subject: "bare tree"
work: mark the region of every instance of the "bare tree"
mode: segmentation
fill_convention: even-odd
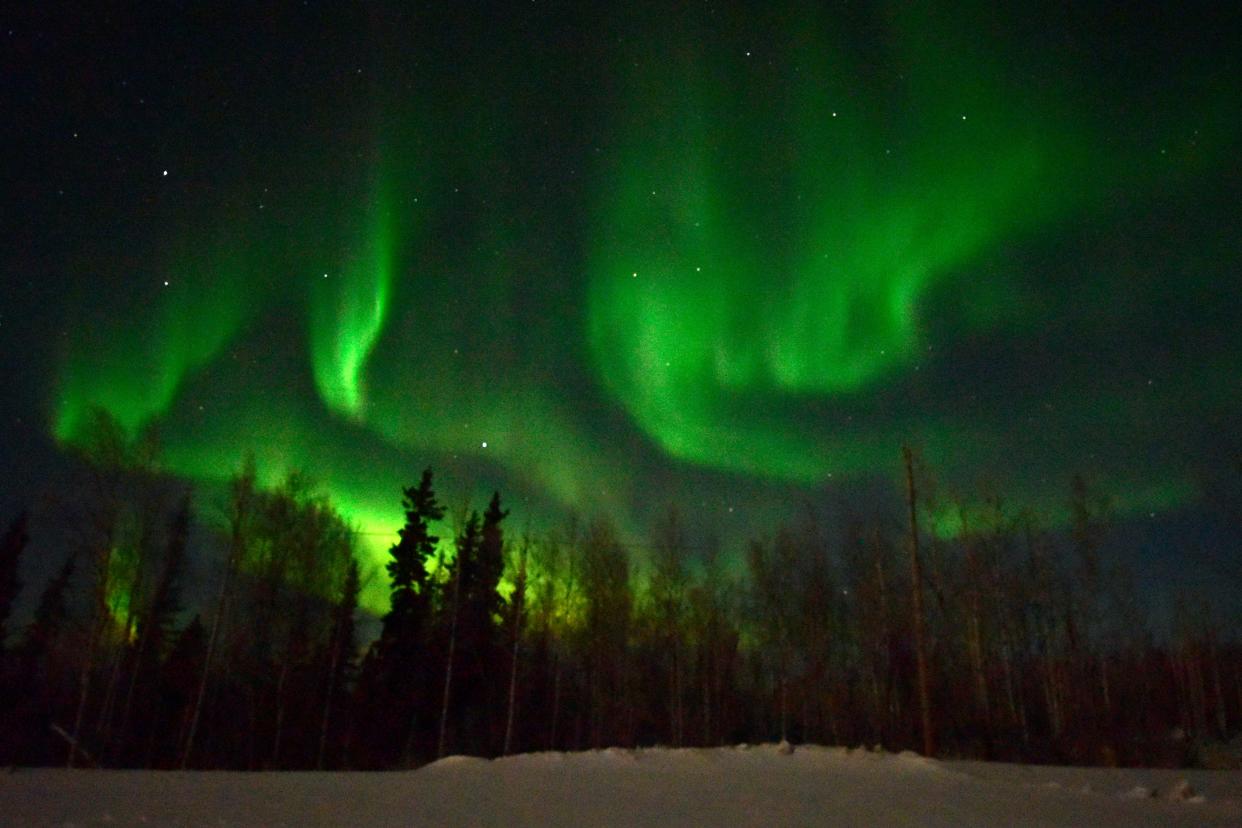
[[[184,769],[188,766],[193,750],[222,629],[228,612],[231,593],[236,572],[246,555],[245,546],[257,496],[255,466],[253,456],[247,456],[242,469],[231,481],[226,516],[228,524],[228,548],[220,588],[217,594],[211,628],[208,637],[205,656],[183,749],[181,753],[180,767]]]
[[[929,667],[926,644],[922,590],[923,577],[919,553],[919,537],[917,515],[917,496],[914,479],[913,456],[910,447],[904,446],[903,451],[906,476],[910,534],[909,539],[913,624],[916,654],[918,693],[920,708],[924,756],[934,756],[935,747],[929,687]]]

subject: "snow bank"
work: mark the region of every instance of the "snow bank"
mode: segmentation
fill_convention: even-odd
[[[410,773],[214,773],[24,770],[0,776],[0,823],[8,825],[70,826],[103,825],[434,825],[438,826],[807,825],[988,825],[1205,826],[1242,824],[1242,774],[1227,772],[1144,771],[1039,767],[969,762],[938,762],[910,753],[898,754],[806,746],[787,752],[775,744],[743,749],[650,749],[531,754],[490,761],[455,755]]]

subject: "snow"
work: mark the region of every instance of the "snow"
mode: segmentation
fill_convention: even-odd
[[[545,826],[672,825],[773,826],[796,825],[989,825],[1202,826],[1242,824],[1242,773],[1233,771],[1113,770],[930,760],[909,752],[896,755],[859,749],[765,746],[714,749],[652,749],[528,754],[491,761],[452,756],[415,771],[379,773],[275,773],[22,770],[0,775],[0,823],[8,825],[73,826],[100,825],[328,825]]]

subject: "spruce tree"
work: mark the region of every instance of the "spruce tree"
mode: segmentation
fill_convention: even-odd
[[[26,627],[16,650],[18,684],[13,688],[15,707],[11,721],[13,725],[0,752],[0,761],[5,763],[46,764],[57,760],[49,739],[50,727],[59,715],[67,688],[62,680],[63,676],[53,669],[52,655],[68,622],[68,592],[75,568],[75,558],[70,556],[60,570],[49,582],[42,594],[33,618]]]
[[[424,469],[418,486],[403,489],[405,523],[399,531],[399,541],[389,549],[390,558],[385,567],[390,580],[390,608],[383,618],[381,634],[366,657],[358,691],[358,709],[367,712],[371,762],[385,765],[412,754],[423,725],[430,722],[432,684],[427,655],[427,629],[432,607],[432,586],[427,567],[435,554],[440,538],[431,534],[430,524],[443,518],[445,509],[435,499],[432,470]]]
[[[430,523],[444,517],[443,507],[436,501],[433,489],[431,469],[425,469],[418,486],[404,489],[405,524],[399,531],[399,540],[389,551],[391,559],[385,566],[391,582],[391,604],[389,612],[383,618],[382,642],[406,656],[411,655],[429,613],[430,599],[427,564],[434,554],[439,538],[430,534]]]
[[[461,623],[464,583],[474,566],[481,538],[478,513],[472,512],[466,522],[464,529],[455,541],[456,553],[452,566],[452,586],[449,598],[443,608],[447,620],[441,623],[447,630],[447,645],[436,755],[441,757],[445,756],[447,727],[451,705],[460,706],[459,700],[463,695],[460,689],[454,689],[454,676]]]
[[[463,746],[479,753],[493,753],[499,750],[502,737],[500,714],[503,702],[505,651],[501,626],[504,607],[498,588],[504,569],[504,542],[501,524],[509,512],[501,508],[500,493],[494,493],[479,525],[477,515],[472,516],[465,535],[459,543],[458,557],[454,563],[456,576],[460,579],[460,594],[457,641],[459,679],[455,705],[463,714]]]
[[[468,602],[477,616],[476,620],[486,639],[494,639],[496,626],[502,615],[503,603],[498,588],[504,569],[504,543],[501,523],[509,514],[508,510],[502,510],[499,492],[495,492],[483,516],[482,533],[471,591],[467,593]]]
[[[31,621],[26,627],[18,652],[21,674],[29,678],[54,645],[67,621],[67,592],[74,572],[76,561],[71,555],[45,588]]]
[[[23,511],[12,522],[0,543],[0,653],[3,653],[7,635],[6,624],[11,612],[13,602],[20,590],[19,569],[21,554],[29,539],[27,531],[28,521],[28,514]]]

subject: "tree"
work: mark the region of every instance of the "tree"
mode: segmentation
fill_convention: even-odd
[[[795,597],[797,589],[797,547],[790,531],[782,527],[770,546],[758,540],[752,541],[747,550],[747,565],[750,578],[751,614],[763,644],[760,654],[761,669],[768,671],[775,677],[779,735],[782,742],[788,740],[789,684],[793,658],[793,628],[796,622],[797,604]]]
[[[184,767],[185,758],[189,753],[190,731],[202,709],[198,706],[209,647],[209,635],[200,615],[196,614],[177,635],[163,664],[159,677],[159,689],[155,712],[155,725],[149,734],[144,767]]]
[[[351,559],[348,564],[340,598],[334,608],[327,674],[327,684],[315,768],[323,770],[325,760],[325,752],[333,719],[333,710],[341,708],[348,698],[346,688],[356,669],[356,657],[357,647],[355,614],[357,610],[361,584],[357,559]]]
[[[21,555],[29,539],[28,530],[28,513],[23,511],[12,522],[0,542],[0,654],[3,654],[7,637],[7,622],[10,616],[13,602],[21,589],[19,571]]]
[[[214,660],[228,610],[235,576],[245,555],[245,546],[256,500],[256,471],[253,456],[247,456],[242,469],[231,481],[227,511],[228,529],[228,548],[220,587],[216,599],[211,628],[206,640],[201,672],[179,766],[186,769],[193,752],[195,740]]]
[[[22,684],[17,688],[18,704],[14,717],[15,727],[6,761],[45,762],[50,760],[50,756],[38,754],[37,746],[45,743],[46,735],[67,693],[60,688],[66,676],[59,675],[54,657],[68,622],[68,594],[77,560],[71,555],[48,583],[41,596],[32,619],[25,628],[16,650],[17,672]]]
[[[581,581],[584,615],[582,634],[583,657],[587,666],[587,700],[590,716],[588,731],[593,748],[608,744],[630,744],[633,736],[627,709],[631,702],[631,669],[628,646],[633,604],[628,555],[618,539],[613,524],[605,518],[597,517],[589,525],[582,541]]]
[[[648,588],[665,662],[662,667],[667,679],[667,700],[668,734],[673,745],[680,748],[685,737],[683,639],[685,618],[687,610],[688,574],[686,564],[688,553],[688,542],[679,513],[672,507],[656,526],[652,537],[653,565]]]
[[[163,561],[152,591],[145,605],[138,613],[130,679],[120,721],[121,739],[125,738],[129,729],[131,714],[136,697],[150,691],[157,682],[158,668],[176,633],[175,626],[177,615],[181,612],[180,589],[192,514],[188,493],[183,499],[173,518]]]
[[[407,651],[417,644],[418,635],[429,614],[430,600],[427,566],[435,554],[439,538],[430,534],[430,523],[444,518],[444,510],[434,497],[432,469],[425,469],[417,487],[406,488],[403,492],[403,505],[405,512],[405,524],[398,532],[399,540],[389,551],[390,558],[385,567],[391,582],[391,603],[389,612],[384,616],[381,641]]]
[[[440,538],[431,533],[431,523],[443,519],[445,512],[434,493],[432,469],[423,470],[418,486],[403,488],[404,524],[398,533],[398,542],[391,547],[385,569],[390,579],[390,609],[383,617],[380,637],[372,646],[364,662],[359,687],[359,707],[368,717],[368,740],[375,759],[382,765],[404,758],[408,763],[422,727],[430,723],[433,709],[429,703],[433,692],[428,661],[429,625],[431,619],[433,584],[429,576],[429,566],[435,558]]]
[[[462,721],[459,737],[467,748],[480,753],[494,753],[500,748],[499,727],[492,724],[492,713],[500,708],[503,700],[498,691],[503,685],[502,673],[496,668],[505,663],[501,622],[505,605],[498,588],[504,571],[504,538],[501,524],[509,513],[501,507],[500,494],[495,492],[483,514],[477,544],[461,546],[453,563],[454,579],[460,581],[460,600],[457,636],[458,668],[456,703]]]
[[[517,698],[520,644],[524,625],[528,571],[528,560],[531,541],[528,532],[523,538],[519,549],[514,582],[514,589],[511,597],[509,625],[511,632],[511,664],[508,693],[506,721],[502,754],[507,756],[512,748]]]
[[[935,741],[932,724],[929,685],[929,662],[927,651],[922,598],[922,571],[919,553],[919,535],[917,517],[917,499],[914,478],[912,451],[907,445],[903,450],[906,476],[910,532],[909,537],[913,624],[916,653],[918,692],[924,756],[933,756],[935,752]]]
[[[472,512],[456,540],[456,555],[451,569],[452,577],[451,601],[445,607],[448,635],[436,756],[441,757],[445,756],[447,728],[450,706],[463,592],[463,581],[478,551],[480,540],[479,518],[477,512]]]
[[[696,665],[701,703],[702,730],[701,745],[723,744],[731,728],[732,674],[737,657],[739,637],[731,609],[734,603],[731,599],[734,584],[722,563],[718,539],[708,536],[700,557],[701,568],[698,577],[689,589],[688,602],[693,638],[697,643]]]
[[[80,501],[88,513],[79,542],[86,553],[90,603],[90,613],[78,678],[78,700],[68,741],[75,747],[69,751],[67,765],[72,768],[78,754],[97,669],[120,657],[119,641],[123,641],[130,628],[134,582],[141,570],[141,555],[148,546],[147,535],[155,509],[157,438],[151,429],[132,439],[118,421],[102,408],[92,409],[83,429],[76,436],[75,449],[85,464],[87,476],[86,495]],[[118,663],[114,661],[99,721],[104,728],[119,675]],[[124,614],[124,624],[118,630],[117,617]]]

